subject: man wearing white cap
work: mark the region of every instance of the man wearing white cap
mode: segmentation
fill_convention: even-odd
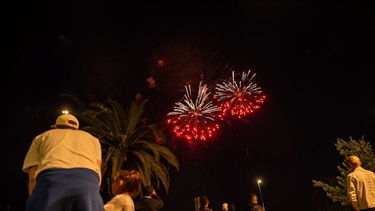
[[[76,117],[70,114],[63,114],[57,118],[55,124],[50,127],[54,128],[37,135],[33,140],[24,160],[22,170],[27,173],[29,178],[28,189],[29,196],[26,205],[27,211],[61,211],[78,210],[82,211],[86,210],[95,211],[103,211],[103,200],[100,194],[101,172],[101,146],[99,140],[87,132],[78,129],[79,123]]]

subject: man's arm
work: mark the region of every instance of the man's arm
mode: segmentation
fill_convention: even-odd
[[[360,210],[360,209],[357,197],[357,193],[355,185],[351,177],[352,176],[347,176],[347,194],[352,205],[355,210]]]
[[[36,182],[35,173],[38,168],[38,166],[34,165],[36,166],[33,166],[29,167],[28,172],[28,192],[29,196],[31,195],[33,190],[35,187]]]

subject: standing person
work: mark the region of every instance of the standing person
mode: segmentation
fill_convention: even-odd
[[[221,211],[228,211],[228,203],[223,203],[222,206]]]
[[[207,196],[201,196],[199,200],[200,200],[200,211],[213,211],[212,209],[208,207],[209,205],[209,201]]]
[[[155,189],[152,187],[154,186],[148,185],[150,186],[146,186],[143,190],[143,198],[142,198],[135,202],[135,207],[137,211],[157,211],[161,209],[164,205],[164,203],[162,199],[157,195]]]
[[[352,172],[348,174],[347,179],[347,193],[350,201],[354,209],[358,211],[360,210],[367,211],[375,211],[375,176],[374,172],[365,169],[361,167],[361,162],[359,158],[355,155],[351,155],[346,160]]]
[[[54,128],[44,132],[34,138],[24,160],[22,170],[28,174],[28,192],[29,196],[26,203],[26,207],[27,211],[56,211],[85,210],[99,211],[103,209],[103,200],[100,194],[101,172],[101,146],[98,139],[86,132],[78,129],[79,123],[76,117],[70,114],[63,114],[57,118],[55,124],[50,127]]]
[[[258,204],[258,198],[256,194],[255,193],[251,193],[250,196],[250,198],[246,206],[245,207],[245,211],[265,211],[265,209],[261,206]]]
[[[141,193],[142,189],[142,183],[140,177],[140,173],[135,170],[118,170],[115,174],[112,180],[112,186],[111,184],[112,194],[115,196],[111,200],[104,205],[104,211],[135,211],[135,208],[133,199]]]

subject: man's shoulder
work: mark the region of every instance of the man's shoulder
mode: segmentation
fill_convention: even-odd
[[[373,173],[374,175],[374,172],[368,169],[362,168],[361,166],[361,170],[369,173]]]
[[[360,167],[357,168],[353,171],[348,174],[348,176],[350,176],[366,173],[370,173],[374,174],[374,172],[370,170]]]
[[[65,135],[65,131],[62,129],[50,129],[48,130],[47,130],[41,133],[36,136],[35,136],[34,140],[41,139],[45,139],[51,137],[56,137],[63,136],[64,133]]]
[[[98,138],[97,138],[90,133],[86,131],[82,130],[72,130],[80,136],[80,137],[84,138],[98,141]]]

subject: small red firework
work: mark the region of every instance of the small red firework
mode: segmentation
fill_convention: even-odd
[[[156,87],[156,83],[153,77],[149,77],[148,79],[147,77],[147,81],[149,84],[149,88],[155,88]]]
[[[168,113],[167,115],[171,117],[167,121],[167,123],[173,125],[172,129],[174,134],[178,137],[185,139],[190,143],[195,140],[205,141],[213,138],[217,133],[219,129],[219,124],[215,122],[221,110],[220,107],[214,105],[208,98],[209,95],[207,86],[200,83],[197,97],[194,103],[192,98],[190,85],[185,86],[186,94],[185,94],[182,102],[177,102],[174,107],[174,111]]]
[[[216,90],[215,97],[220,104],[223,116],[228,116],[230,115],[241,119],[247,116],[253,112],[260,107],[259,105],[263,103],[266,97],[266,96],[262,94],[261,88],[254,83],[252,81],[256,74],[253,74],[251,78],[249,78],[250,70],[246,73],[242,71],[242,76],[240,81],[235,81],[235,73],[236,72],[232,71],[232,76],[229,80],[229,82],[224,82],[221,84],[217,84],[215,88]]]

